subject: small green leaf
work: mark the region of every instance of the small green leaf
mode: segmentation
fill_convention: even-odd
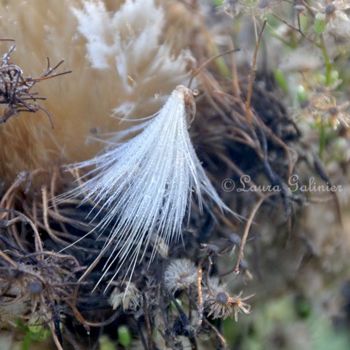
[[[331,83],[332,84],[336,83],[339,79],[339,72],[337,70],[333,69],[332,70],[330,75]]]
[[[116,344],[113,343],[113,342],[108,336],[104,335],[99,338],[99,350],[115,350],[116,348]]]
[[[297,314],[300,318],[305,319],[309,317],[312,311],[312,308],[310,302],[305,297],[299,296],[298,296],[295,301],[295,310]]]
[[[40,325],[29,325],[28,328],[28,332],[30,335],[32,340],[35,341],[39,342],[44,341],[49,338],[50,334],[50,330]]]
[[[297,98],[299,103],[302,104],[308,100],[308,96],[306,91],[303,85],[298,85],[297,90]]]
[[[279,69],[275,69],[277,70],[274,70],[274,76],[276,81],[279,86],[284,92],[288,92],[288,84],[283,72]]]
[[[118,340],[120,344],[126,348],[127,348],[131,345],[132,339],[130,332],[128,327],[124,326],[120,326],[118,329]]]
[[[324,74],[320,73],[316,73],[315,76],[317,80],[317,82],[323,85],[326,84],[326,78]]]
[[[32,344],[32,339],[29,333],[27,333],[24,337],[22,341],[21,348],[21,350],[30,350],[30,348]]]
[[[223,5],[224,1],[225,0],[213,0],[213,2],[214,6],[218,7]]]
[[[315,33],[320,34],[324,33],[327,24],[325,15],[321,13],[318,13],[315,17],[314,25],[314,29]]]

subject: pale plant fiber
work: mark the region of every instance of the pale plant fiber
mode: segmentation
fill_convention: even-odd
[[[157,246],[160,240],[168,244],[181,238],[185,218],[189,213],[192,198],[194,194],[201,210],[203,206],[203,195],[209,198],[221,209],[229,210],[222,201],[208,178],[193,148],[188,130],[191,107],[193,113],[194,101],[191,90],[183,86],[178,86],[172,93],[163,107],[152,119],[146,121],[136,129],[142,128],[141,132],[124,143],[116,143],[104,153],[90,160],[74,165],[78,168],[94,167],[87,175],[88,179],[69,194],[76,196],[84,196],[84,201],[92,201],[101,219],[95,228],[101,231],[108,230],[109,234],[105,245],[100,255],[108,252],[108,258],[98,285],[113,265],[118,261],[118,266],[111,280],[115,278],[123,267],[126,271],[125,275],[131,276],[137,264],[142,258],[150,245]],[[125,132],[121,135],[117,135],[118,141],[129,132]],[[129,133],[136,132],[134,127],[130,127]],[[152,258],[155,253],[154,248]]]

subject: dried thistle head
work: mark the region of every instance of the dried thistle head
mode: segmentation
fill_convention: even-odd
[[[244,301],[248,300],[253,296],[249,296],[242,298],[242,292],[235,296],[231,296],[227,291],[225,285],[219,283],[219,280],[215,278],[211,278],[204,297],[205,307],[208,312],[208,316],[214,319],[221,318],[219,319],[224,319],[233,315],[236,322],[238,321],[238,316],[240,312],[246,315],[250,314],[251,308],[249,304]]]
[[[316,121],[321,118],[324,121],[328,122],[335,129],[341,126],[348,128],[350,125],[350,115],[348,111],[350,102],[338,103],[336,97],[331,94],[331,92],[320,92],[311,97],[308,105],[307,110]]]
[[[350,9],[350,5],[348,1],[344,0],[324,0],[326,1],[315,2],[315,7],[309,6],[308,8],[312,10],[316,16],[315,18],[323,21],[327,24],[326,28],[325,33],[329,34],[335,38],[344,41],[350,39],[350,19],[346,11]]]
[[[12,316],[16,318],[27,320],[31,319],[34,314],[43,324],[50,324],[56,318],[59,323],[61,315],[62,305],[72,300],[73,286],[75,282],[75,269],[78,268],[78,263],[73,257],[44,251],[39,251],[35,253],[30,253],[22,255],[10,253],[1,255],[0,260],[0,290],[1,312],[5,312],[11,304],[26,305],[18,309],[21,313]]]

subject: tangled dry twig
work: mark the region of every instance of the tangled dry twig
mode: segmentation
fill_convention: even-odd
[[[6,106],[0,118],[0,124],[5,122],[10,118],[21,112],[29,112],[34,113],[40,110],[46,114],[52,126],[52,120],[49,112],[38,103],[38,101],[47,99],[41,96],[37,92],[33,92],[32,90],[36,84],[44,80],[71,73],[71,71],[66,71],[59,73],[55,73],[64,61],[62,60],[52,67],[51,66],[49,58],[47,58],[47,68],[38,78],[25,77],[21,68],[17,65],[10,62],[12,53],[15,51],[16,46],[14,43],[7,52],[3,56],[0,63],[0,104]]]

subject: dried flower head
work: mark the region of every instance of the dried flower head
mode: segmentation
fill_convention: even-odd
[[[164,275],[164,284],[167,290],[171,293],[181,290],[186,290],[191,286],[196,284],[197,278],[197,271],[196,267],[194,263],[188,259],[177,259],[172,261],[166,269]]]
[[[139,308],[141,304],[142,296],[140,292],[137,288],[134,283],[130,282],[125,290],[123,290],[119,287],[115,287],[110,296],[109,300],[114,310],[121,306],[122,306],[124,311],[129,310],[135,311]]]
[[[335,11],[333,15],[329,17],[327,29],[328,33],[335,37],[337,39],[346,40],[350,39],[350,19],[348,15],[343,11]]]
[[[349,102],[345,102],[339,105],[335,97],[329,93],[318,93],[313,96],[310,99],[308,107],[308,110],[316,121],[320,118],[324,121],[328,122],[334,129],[338,128],[339,126],[348,127],[350,126],[350,116],[348,110],[350,104]]]
[[[327,24],[325,33],[332,35],[335,39],[346,40],[350,38],[350,19],[346,12],[346,11],[350,9],[350,5],[349,1],[341,0],[324,0],[326,1],[315,2],[315,9],[311,5],[309,8],[313,10],[316,15],[316,17],[325,20]]]
[[[50,114],[37,102],[46,98],[39,96],[37,92],[32,91],[33,88],[38,82],[61,75],[71,73],[67,71],[62,73],[54,74],[57,69],[64,61],[60,61],[55,67],[50,67],[50,60],[47,58],[47,68],[42,75],[37,78],[25,77],[21,68],[17,65],[10,62],[11,56],[16,47],[15,44],[3,55],[0,65],[0,104],[6,106],[2,116],[0,118],[0,124],[5,122],[13,116],[21,112],[29,112],[34,113],[40,110],[44,112],[52,124]]]
[[[250,314],[251,306],[245,302],[253,296],[249,296],[242,298],[242,291],[236,296],[230,296],[226,289],[225,285],[219,283],[219,279],[213,278],[209,279],[210,285],[208,286],[204,297],[205,307],[208,312],[208,316],[214,319],[221,318],[219,319],[224,319],[233,315],[236,322],[238,321],[238,316],[240,312],[246,315]]]
[[[111,148],[104,153],[90,160],[74,165],[77,168],[94,167],[86,176],[91,177],[68,195],[84,197],[84,201],[92,201],[102,218],[97,225],[97,229],[104,230],[108,227],[112,227],[105,245],[100,254],[102,256],[108,252],[108,257],[100,282],[116,262],[118,266],[112,278],[112,281],[122,269],[126,270],[124,274],[131,276],[138,262],[142,259],[149,245],[157,246],[160,240],[168,246],[172,242],[181,238],[184,219],[190,214],[190,205],[194,195],[201,211],[203,207],[203,195],[209,198],[222,210],[229,210],[222,201],[207,176],[196,154],[189,135],[188,128],[196,107],[191,90],[183,86],[178,86],[158,113],[151,120],[146,120],[143,124],[132,127],[118,135],[116,139],[111,141]],[[141,132],[124,143],[117,143],[123,137],[141,130]],[[156,251],[153,247],[152,259]]]

